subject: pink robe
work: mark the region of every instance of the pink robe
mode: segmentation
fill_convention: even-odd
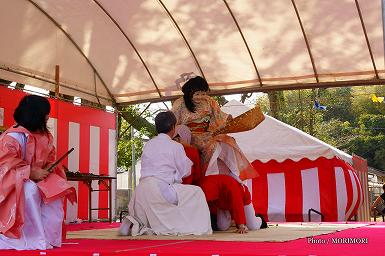
[[[31,166],[45,168],[55,161],[55,148],[53,144],[53,138],[51,134],[32,133],[20,126],[16,128],[11,128],[4,132],[0,137],[0,233],[10,238],[20,238],[22,227],[24,223],[24,182],[29,179]],[[39,188],[44,202],[48,202],[67,195],[71,202],[76,202],[76,190],[66,180],[64,169],[56,167],[53,171],[46,179],[38,183]],[[22,152],[22,147],[16,139],[6,134],[11,132],[19,132],[24,133],[27,137],[25,159],[23,159]]]

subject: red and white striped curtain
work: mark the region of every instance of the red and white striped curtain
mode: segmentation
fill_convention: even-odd
[[[72,147],[75,149],[62,163],[67,166],[70,171],[75,172],[99,174],[112,176],[116,176],[116,115],[105,111],[87,107],[74,105],[74,104],[53,99],[49,99],[51,106],[50,118],[48,122],[48,126],[54,137],[58,156],[62,155]],[[27,93],[17,90],[13,90],[0,86],[0,108],[4,108],[4,127],[7,128],[14,124],[13,113],[19,102]],[[66,221],[74,221],[78,219],[88,219],[88,189],[86,185],[80,182],[73,182],[78,194],[78,203],[73,206],[67,203]],[[92,192],[92,208],[108,208],[108,197],[107,192]],[[107,218],[108,213],[105,209],[104,211],[93,211],[92,214],[93,219],[102,218]],[[104,189],[104,185],[99,185],[94,181],[92,189]],[[112,196],[113,204],[113,213],[115,207],[114,203],[115,193],[115,188]],[[112,187],[116,187],[115,180]]]
[[[363,199],[362,203],[359,208],[357,214],[357,220],[360,221],[370,221],[370,214],[369,210],[370,204],[369,198],[368,177],[368,170],[367,161],[364,159],[358,156],[353,154],[353,165],[356,170],[360,181],[361,181],[363,193]]]
[[[274,160],[264,163],[257,160],[252,163],[254,167],[259,171],[260,177],[252,179],[252,195],[255,211],[266,216],[269,221],[283,222],[288,221],[309,221],[308,210],[313,209],[322,213],[324,217],[324,221],[344,221],[349,219],[356,214],[363,197],[363,193],[360,182],[355,170],[348,163],[336,158],[328,159],[321,157],[314,161],[307,159],[303,159],[297,162],[290,160],[286,160],[281,163]],[[321,221],[321,216],[313,212],[311,214],[311,221]]]
[[[115,114],[91,108],[78,106],[60,101],[56,101],[57,113],[57,118],[50,118],[52,132],[57,140],[58,155],[62,155],[69,149],[73,147],[75,149],[64,163],[71,172],[90,173],[98,175],[116,176],[116,143]],[[78,193],[78,204],[72,205],[67,203],[66,222],[74,221],[78,219],[88,220],[88,189],[86,185],[81,182],[72,182]],[[92,208],[108,208],[108,196],[107,192],[94,192],[91,194]],[[92,219],[107,218],[109,213],[105,210],[100,211],[92,211]],[[104,185],[98,185],[95,180],[92,184],[93,189],[105,189]],[[112,196],[113,204],[113,213],[115,207],[114,203],[115,193],[115,188]],[[113,181],[113,187],[115,187],[115,181]]]

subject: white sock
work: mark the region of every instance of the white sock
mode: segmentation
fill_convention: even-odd
[[[252,203],[251,203],[248,205],[244,206],[245,215],[246,221],[246,226],[247,226],[249,230],[256,230],[260,229],[262,223],[262,219],[260,217],[256,217],[255,214],[255,212]]]
[[[119,234],[123,236],[126,236],[131,235],[131,226],[132,222],[126,218],[125,217],[122,221],[122,222],[119,229]]]

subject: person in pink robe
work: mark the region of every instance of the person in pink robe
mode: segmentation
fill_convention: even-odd
[[[56,154],[52,136],[47,127],[48,116],[50,111],[50,104],[46,98],[35,95],[28,95],[21,100],[13,115],[16,122],[14,126],[6,130],[0,137],[0,249],[15,249],[19,250],[48,249],[61,246],[62,232],[62,225],[64,217],[63,199],[66,195],[71,202],[76,202],[76,191],[67,181],[64,170],[56,166],[51,173],[47,170],[55,160]]]

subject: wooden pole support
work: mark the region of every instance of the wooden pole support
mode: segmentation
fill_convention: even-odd
[[[60,73],[60,67],[61,66],[57,65],[55,67],[55,97],[58,98],[59,98],[59,89]]]

